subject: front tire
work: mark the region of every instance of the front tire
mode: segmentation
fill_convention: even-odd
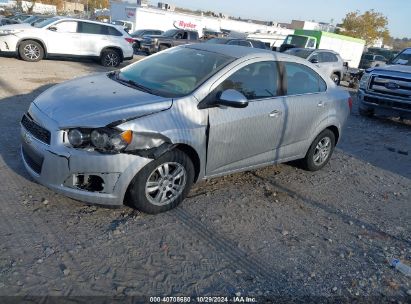
[[[25,61],[32,62],[37,62],[43,59],[44,55],[44,50],[41,44],[35,41],[31,40],[27,40],[22,42],[19,47],[19,54],[21,59]]]
[[[170,210],[178,206],[184,199],[190,190],[194,180],[194,167],[190,158],[182,151],[175,149],[163,155],[145,166],[133,179],[129,187],[126,200],[130,205],[143,212],[150,214],[156,214]]]
[[[335,137],[334,133],[330,130],[326,129],[317,136],[312,143],[304,159],[302,159],[302,164],[303,168],[309,171],[316,171],[322,169],[329,161],[331,157],[334,150],[335,144]]]
[[[101,57],[101,64],[106,67],[115,67],[119,66],[122,60],[121,61],[121,56],[119,52],[120,51],[109,49],[111,50],[106,50],[102,52]]]

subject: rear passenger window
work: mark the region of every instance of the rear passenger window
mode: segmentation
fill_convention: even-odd
[[[108,34],[107,27],[99,24],[90,23],[86,22],[80,22],[80,26],[79,31],[80,33],[93,34]]]
[[[284,64],[286,73],[287,87],[287,95],[293,95],[313,93],[323,92],[326,91],[326,84],[324,80],[314,71],[310,68],[304,65],[290,62],[285,62]]]
[[[239,45],[242,46],[248,47],[252,47],[251,43],[250,42],[245,40],[241,40],[240,42],[239,40]]]
[[[271,61],[267,61],[263,62],[259,62],[251,64],[242,68],[233,74],[219,85],[216,91],[221,92],[228,89],[233,89],[242,93],[248,100],[252,100],[273,97],[278,95],[278,72],[276,63]]]

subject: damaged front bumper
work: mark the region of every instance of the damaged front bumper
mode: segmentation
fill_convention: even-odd
[[[23,125],[21,127],[21,154],[24,165],[31,176],[38,182],[47,187],[74,199],[100,205],[122,205],[128,186],[133,178],[151,159],[131,154],[104,154],[94,151],[79,150],[64,145],[63,134],[51,120],[38,110],[31,108],[30,114],[36,122],[41,121],[41,126],[50,131],[50,145],[39,139],[34,129]]]

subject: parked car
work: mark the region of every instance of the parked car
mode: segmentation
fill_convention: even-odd
[[[133,46],[135,50],[140,50],[141,48],[141,43],[143,39],[144,36],[157,35],[162,35],[164,31],[152,29],[140,29],[130,34],[134,41],[134,45]]]
[[[8,18],[6,18],[0,17],[0,26],[7,25],[15,24],[19,24],[20,23],[19,21]]]
[[[257,40],[248,39],[230,38],[213,38],[207,41],[204,43],[221,44],[234,45],[241,46],[250,47],[254,48],[267,49],[266,45],[262,42]]]
[[[134,28],[134,24],[133,23],[129,21],[119,20],[114,20],[111,22],[113,25],[117,25],[122,27],[127,33],[132,32],[133,32]]]
[[[20,21],[22,23],[24,23],[24,21],[32,16],[33,15],[23,14],[17,14],[13,16],[8,17],[13,20]]]
[[[107,66],[117,66],[124,60],[128,60],[133,58],[133,50],[132,45],[134,41],[121,27],[92,21],[60,17],[54,17],[45,20],[32,26],[28,24],[23,24],[4,26],[0,29],[0,52],[6,52],[18,55],[25,61],[36,62],[46,57],[59,56],[69,57],[78,56],[95,58],[99,59],[102,65]]]
[[[333,51],[329,50],[316,49],[298,48],[293,48],[285,51],[285,53],[303,58],[309,61],[317,66],[325,75],[329,75],[334,82],[338,85],[343,77],[344,69],[344,63],[342,59],[339,54]]]
[[[173,29],[167,31],[161,35],[156,35],[144,36],[143,40],[141,43],[141,49],[149,54],[150,54],[170,48],[176,46],[190,43],[194,43],[199,42],[199,36],[197,31],[185,30],[177,29]]]
[[[380,55],[371,54],[369,53],[365,53],[361,58],[361,59],[359,67],[361,69],[366,69],[378,66],[382,66],[386,65],[387,61],[387,60],[384,56]]]
[[[315,171],[324,167],[330,159],[350,111],[351,99],[347,92],[339,88],[327,77],[323,78],[316,68],[303,59],[266,50],[201,43],[175,47],[139,61],[120,70],[81,78],[57,85],[44,92],[33,101],[21,120],[22,156],[24,166],[36,181],[70,197],[92,203],[106,205],[121,205],[124,201],[147,213],[159,213],[176,207],[188,193],[193,183],[200,180],[273,164],[299,159],[306,169]]]
[[[404,118],[411,118],[411,48],[407,48],[401,52],[393,59],[388,63],[390,65],[371,68],[366,70],[360,81],[358,96],[360,102],[359,107],[359,113],[364,116],[371,116],[375,114],[379,114],[397,116]]]

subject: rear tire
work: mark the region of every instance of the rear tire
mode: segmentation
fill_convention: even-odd
[[[360,108],[358,110],[360,115],[366,117],[370,117],[374,116],[374,114],[373,110],[368,110]]]
[[[156,214],[170,210],[178,206],[184,199],[189,192],[194,181],[194,167],[190,158],[182,151],[176,149],[166,153],[157,159],[151,162],[139,171],[130,184],[127,194],[126,201],[133,207],[143,212],[150,214]]]
[[[329,161],[331,157],[334,150],[335,144],[335,137],[334,133],[330,130],[326,129],[319,134],[314,140],[311,145],[304,159],[301,160],[301,164],[303,168],[309,171],[316,171],[322,169]]]
[[[31,40],[26,40],[28,41],[23,41],[19,46],[19,54],[21,59],[25,61],[32,62],[37,62],[43,59],[44,57],[44,50],[41,44],[35,41]]]
[[[121,56],[118,50],[109,49],[102,52],[100,60],[102,65],[106,67],[115,67],[119,66],[122,60],[121,61]]]
[[[169,48],[168,46],[164,45],[160,45],[159,48],[159,52],[165,50]]]

